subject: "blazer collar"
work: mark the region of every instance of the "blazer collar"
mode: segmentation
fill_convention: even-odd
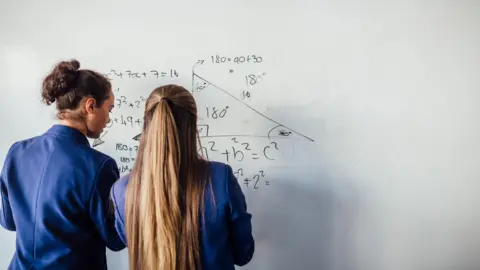
[[[76,129],[71,127],[59,124],[55,124],[46,132],[53,135],[68,137],[81,144],[84,144],[90,146],[90,144],[87,138],[83,133]]]

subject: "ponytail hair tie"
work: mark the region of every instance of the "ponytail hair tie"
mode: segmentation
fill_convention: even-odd
[[[166,101],[170,106],[174,104],[173,103],[171,99],[166,97],[162,97],[159,102]]]

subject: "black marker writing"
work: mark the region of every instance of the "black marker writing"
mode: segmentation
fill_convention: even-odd
[[[243,152],[239,150],[236,150],[235,147],[232,147],[233,153],[233,157],[235,161],[243,161],[243,160],[245,156]]]
[[[117,98],[116,99],[116,105],[115,103],[116,108],[122,108],[124,107],[136,109],[143,109],[144,103],[146,99],[142,96],[137,97],[139,98],[133,99],[129,99],[124,95],[122,95]]]
[[[118,117],[116,117],[110,118],[108,125],[107,123],[107,128],[110,128],[115,125],[131,128],[141,127],[143,123],[143,119],[136,117],[135,117],[128,115],[124,115],[122,114]]]
[[[132,170],[132,168],[130,166],[126,165],[120,165],[119,167],[118,165],[119,172],[122,173],[131,172]]]
[[[179,77],[179,74],[176,69],[172,69],[160,71],[159,70],[141,71],[130,70],[130,69],[122,71],[111,69],[109,72],[101,74],[103,75],[110,79],[132,79],[159,78],[168,77],[175,78]]]
[[[248,86],[253,86],[259,83],[264,79],[262,78],[266,75],[265,71],[264,73],[258,75],[252,74],[248,74],[250,75],[245,76],[246,84]]]
[[[123,163],[129,163],[135,161],[135,158],[131,157],[120,157],[120,162]]]
[[[210,55],[211,63],[214,64],[233,63],[237,64],[248,63],[252,63],[257,64],[262,62],[263,60],[261,56],[254,55],[236,56],[231,57],[216,55],[212,55],[211,57]],[[202,61],[201,63],[203,64],[203,60],[198,60],[200,61],[198,62]]]
[[[262,147],[258,147],[254,146],[249,142],[240,140],[236,137],[232,137],[229,141],[232,146],[221,149],[226,145],[217,143],[215,140],[210,140],[206,142],[207,146],[201,147],[198,151],[199,153],[208,159],[213,157],[216,158],[217,156],[211,154],[217,153],[223,158],[225,162],[240,162],[248,160],[252,160],[254,161],[263,159],[270,160],[275,160],[273,154],[280,150],[276,142],[270,142]],[[203,137],[208,139],[208,136]]]
[[[242,168],[239,169],[232,174],[234,174],[236,178],[238,178],[244,175],[244,172]]]
[[[206,82],[197,82],[197,84],[196,84],[194,89],[193,90],[193,91],[198,92],[200,92],[204,90],[208,85]]]
[[[242,90],[241,92],[241,96],[240,94],[242,100],[247,100],[251,98],[251,94],[250,92],[246,90]]]
[[[219,151],[216,149],[214,149],[215,145],[215,141],[209,141],[208,144],[212,146],[211,147],[210,150],[213,151]]]
[[[229,108],[229,106],[223,107],[225,108],[220,108],[214,107],[210,108],[207,106],[206,108],[207,118],[215,119],[224,118],[226,115]]]
[[[240,181],[242,178],[244,186],[248,187],[252,187],[254,189],[259,189],[263,183],[266,187],[270,185],[270,181],[266,179],[266,175],[264,170],[261,170],[257,172],[250,176],[245,176],[245,174],[243,168],[239,168],[233,173],[236,178]]]

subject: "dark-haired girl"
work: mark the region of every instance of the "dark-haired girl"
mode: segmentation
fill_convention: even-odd
[[[43,82],[41,98],[48,105],[56,103],[60,123],[53,126],[42,135],[19,141],[13,144],[8,151],[0,177],[0,224],[8,230],[16,232],[16,250],[8,269],[106,269],[106,247],[114,251],[122,250],[125,246],[116,233],[109,195],[110,188],[119,177],[118,169],[115,161],[110,157],[91,148],[87,138],[98,138],[109,121],[109,114],[113,108],[114,98],[110,83],[107,78],[92,70],[81,69],[78,60],[59,62]]]

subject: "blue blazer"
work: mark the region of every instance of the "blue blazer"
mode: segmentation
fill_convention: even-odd
[[[247,212],[247,208],[244,195],[237,180],[233,174],[231,167],[228,165],[216,162],[210,162],[211,176],[215,205],[213,203],[211,193],[208,189],[205,193],[205,207],[204,211],[206,224],[204,224],[200,230],[202,270],[235,270],[234,265],[242,266],[246,264],[251,260],[254,253],[255,243],[252,235],[251,214]],[[127,243],[125,227],[125,192],[129,179],[129,175],[126,175],[113,185],[111,195],[115,205],[116,228],[124,243]]]
[[[109,200],[110,188],[119,176],[118,167],[113,159],[91,148],[86,137],[76,129],[61,125],[54,125],[45,133],[39,136],[14,143],[9,150],[5,160],[0,179],[1,202],[0,213],[0,224],[9,231],[16,231],[16,250],[8,269],[106,269],[106,246],[115,252],[125,248],[115,229],[112,204]]]

